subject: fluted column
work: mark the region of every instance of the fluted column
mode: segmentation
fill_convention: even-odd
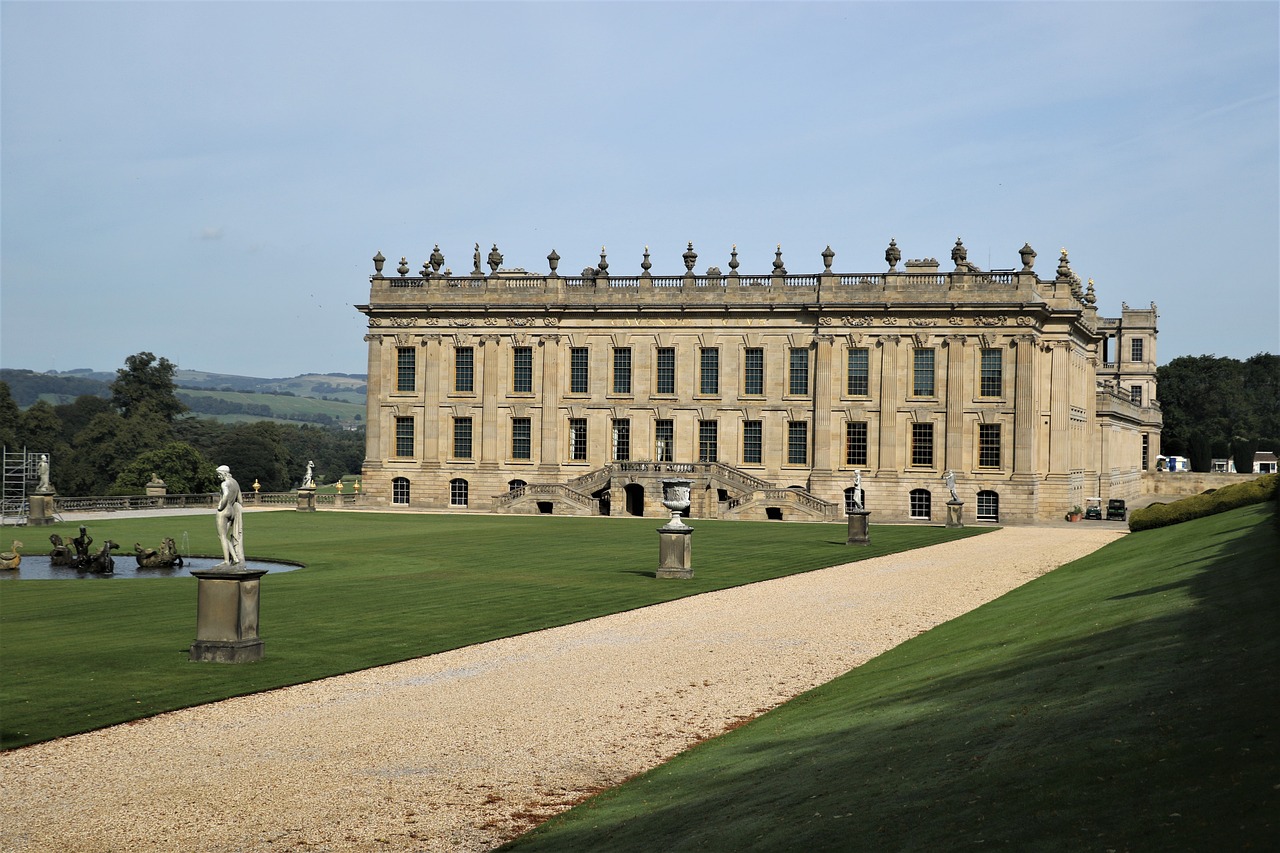
[[[967,470],[964,458],[964,412],[967,399],[966,380],[969,367],[967,339],[964,335],[953,335],[946,338],[948,364],[947,365],[945,468],[960,471]]]
[[[537,338],[542,358],[540,451],[539,462],[540,469],[555,470],[560,460],[560,390],[561,334],[546,334]]]
[[[481,451],[479,461],[484,464],[496,465],[500,458],[497,446],[497,438],[499,431],[497,421],[497,403],[499,395],[500,382],[505,365],[504,355],[500,346],[501,336],[495,334],[481,335],[478,341],[482,355],[481,363],[482,377],[482,410],[479,427]]]
[[[899,344],[901,339],[899,335],[884,335],[876,343],[881,349],[879,447],[879,471],[886,474],[895,474],[898,469],[897,434],[898,422],[897,411],[899,403]]]
[[[1052,343],[1050,358],[1051,379],[1050,392],[1049,475],[1067,475],[1071,470],[1070,411],[1072,392],[1069,345],[1065,340]]]
[[[832,409],[832,354],[834,338],[832,335],[818,335],[816,341],[816,348],[813,381],[813,409],[814,451],[813,470],[826,473],[832,469],[831,452],[833,441],[831,433]]]
[[[1015,374],[1014,475],[1033,476],[1035,471],[1036,429],[1037,414],[1035,408],[1035,362],[1036,340],[1035,335],[1018,335],[1015,341]]]
[[[366,463],[370,462],[380,465],[387,455],[381,445],[382,397],[382,335],[366,334],[363,339],[368,343],[367,371],[366,422]]]

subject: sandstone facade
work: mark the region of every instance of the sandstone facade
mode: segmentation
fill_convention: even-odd
[[[397,274],[385,275],[377,255],[368,304],[356,306],[368,317],[368,400],[364,499],[376,505],[475,511],[665,516],[660,481],[675,474],[695,480],[691,517],[841,519],[856,470],[861,472],[866,505],[876,521],[946,521],[944,472],[954,469],[966,519],[1011,522],[1056,518],[1089,496],[1137,498],[1143,470],[1154,470],[1162,423],[1155,389],[1156,309],[1123,309],[1121,318],[1100,318],[1091,281],[1086,289],[1062,252],[1054,279],[1038,278],[1031,247],[1023,246],[1021,269],[984,271],[969,263],[958,240],[949,273],[931,258],[899,265],[896,244],[890,244],[885,273],[833,273],[830,249],[819,274],[789,275],[778,252],[770,275],[738,275],[735,252],[727,273],[694,274],[689,246],[684,276],[650,276],[647,251],[642,276],[611,276],[606,257],[579,276],[560,276],[554,251],[546,276],[503,269],[495,246],[484,274],[477,253],[471,275],[442,273],[438,250],[415,276],[402,258]]]

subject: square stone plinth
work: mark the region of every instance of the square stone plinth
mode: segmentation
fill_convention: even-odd
[[[210,570],[192,571],[198,582],[197,637],[190,650],[189,660],[233,663],[259,660],[264,656],[263,642],[258,635],[260,580],[267,570],[241,570],[220,567]]]
[[[55,523],[55,494],[43,494],[38,492],[28,495],[28,515],[27,522],[29,526],[45,526]]]
[[[946,505],[947,507],[947,517],[946,528],[959,528],[963,527],[962,514],[962,509],[965,504],[961,501],[948,501]]]
[[[296,510],[300,512],[312,512],[316,511],[316,506],[315,489],[298,489],[296,493]]]
[[[681,579],[690,579],[694,576],[691,564],[691,540],[692,528],[672,528],[665,527],[657,529],[660,536],[659,566],[656,572],[656,578]]]
[[[870,512],[865,510],[854,510],[848,514],[848,530],[847,545],[861,545],[866,546],[870,544],[869,529],[868,521]]]

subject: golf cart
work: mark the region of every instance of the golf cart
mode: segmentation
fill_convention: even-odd
[[[1118,520],[1122,521],[1126,520],[1127,512],[1126,502],[1121,499],[1110,499],[1107,505],[1106,520]]]
[[[1101,497],[1090,497],[1086,499],[1086,507],[1084,515],[1084,520],[1102,520]]]

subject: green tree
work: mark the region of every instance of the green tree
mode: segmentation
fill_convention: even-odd
[[[18,438],[21,426],[21,413],[16,403],[11,396],[10,389],[6,382],[0,381],[0,444],[12,450],[19,449]]]
[[[168,492],[176,494],[197,494],[216,491],[218,480],[214,466],[190,445],[184,442],[171,442],[160,448],[144,452],[134,458],[116,477],[111,490],[115,494],[129,493],[142,495],[153,474],[159,476],[166,484]]]
[[[177,366],[163,357],[158,358],[152,353],[144,351],[126,358],[126,367],[117,370],[117,379],[111,384],[112,402],[125,417],[134,417],[146,413],[162,419],[167,423],[186,410],[185,405],[177,398],[173,379]]]
[[[1235,444],[1247,441],[1266,443],[1280,437],[1280,356],[1260,353],[1243,362],[1236,359],[1209,355],[1180,357],[1159,368],[1157,379],[1164,420],[1162,446],[1167,454],[1184,445],[1196,471],[1196,460],[1204,448],[1196,446],[1198,434],[1211,446],[1229,441]]]
[[[279,440],[275,424],[266,421],[238,425],[222,436],[213,448],[209,458],[216,465],[227,465],[243,489],[248,489],[256,478],[259,482],[263,491],[284,491],[290,487],[286,450]]]
[[[21,414],[18,442],[32,452],[47,452],[52,454],[57,449],[63,446],[61,423],[52,405],[45,401],[39,400]]]
[[[72,494],[107,494],[120,472],[142,453],[160,448],[171,440],[168,424],[156,418],[141,417],[125,418],[113,411],[96,415],[74,439],[72,449],[75,490]]]
[[[71,402],[55,406],[54,410],[61,422],[63,438],[69,444],[73,442],[76,435],[82,431],[95,416],[105,413],[115,413],[116,409],[107,398],[88,395],[81,395]]]

